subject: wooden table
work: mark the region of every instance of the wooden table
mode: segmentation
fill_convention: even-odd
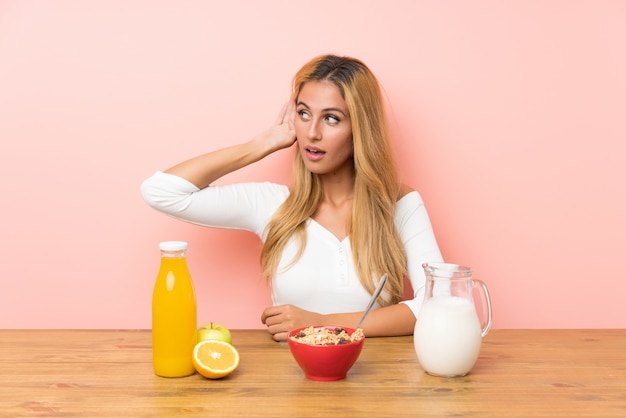
[[[438,378],[425,374],[417,361],[411,337],[368,338],[359,359],[344,381],[318,382],[307,380],[292,358],[286,344],[273,342],[264,330],[233,330],[233,342],[241,354],[241,364],[233,374],[221,380],[207,380],[197,374],[186,378],[170,379],[154,376],[151,363],[150,331],[78,330],[0,330],[0,417],[122,417],[191,416],[292,417],[301,416],[368,417],[468,416],[525,417],[551,416],[626,417],[626,330],[492,330],[484,340],[479,360],[469,376],[454,379]]]

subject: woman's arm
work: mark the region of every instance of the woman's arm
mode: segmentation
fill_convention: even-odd
[[[264,310],[261,320],[267,327],[268,331],[276,341],[286,340],[288,332],[297,328],[313,325],[330,325],[350,327],[356,327],[364,312],[341,313],[325,315],[307,311],[292,305],[272,306]],[[366,337],[412,335],[416,319],[410,308],[402,303],[372,310],[368,315],[362,325],[362,328]]]
[[[295,133],[291,119],[293,115],[293,105],[286,103],[273,126],[250,141],[242,144],[225,148],[193,158],[177,165],[164,172],[157,172],[143,182],[141,186],[142,197],[148,205],[162,212],[188,222],[200,225],[212,227],[249,230],[261,236],[267,222],[268,217],[285,199],[286,187],[268,183],[240,183],[217,187],[206,187],[218,178],[228,173],[252,163],[277,150],[288,147],[295,141]]]
[[[273,152],[291,146],[296,140],[293,123],[294,111],[293,101],[289,101],[283,107],[273,126],[248,142],[204,154],[178,164],[164,171],[167,173],[182,177],[195,185],[200,189],[207,187],[216,180],[223,176],[260,160]]]
[[[421,308],[423,295],[420,291],[426,281],[422,266],[423,262],[441,261],[442,259],[427,213],[422,200],[418,193],[405,188],[396,208],[396,224],[407,253],[409,278],[414,291],[417,295],[414,299],[408,300],[398,304],[379,308],[370,312],[362,327],[366,336],[388,336],[411,335],[414,329],[416,318]],[[298,308],[293,305],[282,305],[265,309],[261,319],[276,340],[286,339],[287,333],[292,329],[313,325],[331,325],[355,327],[362,316],[362,312],[342,313],[324,315]]]

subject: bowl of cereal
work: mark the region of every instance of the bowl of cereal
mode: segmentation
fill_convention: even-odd
[[[331,381],[343,379],[359,357],[364,341],[364,335],[361,329],[333,326],[309,326],[290,331],[288,335],[288,345],[294,358],[308,379],[319,381]]]

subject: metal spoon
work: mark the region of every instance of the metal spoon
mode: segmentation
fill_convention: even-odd
[[[370,311],[376,301],[382,290],[388,278],[388,274],[384,274],[380,279],[376,288],[369,302],[367,307],[356,328],[360,328],[364,320]]]

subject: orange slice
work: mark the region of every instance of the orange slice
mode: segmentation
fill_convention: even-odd
[[[197,372],[203,376],[210,379],[218,379],[226,376],[233,372],[238,367],[240,358],[237,350],[230,344],[226,342],[217,340],[205,340],[196,344],[193,351],[193,363]]]

